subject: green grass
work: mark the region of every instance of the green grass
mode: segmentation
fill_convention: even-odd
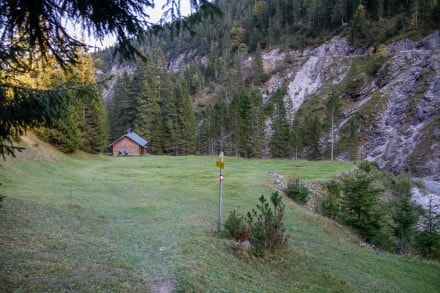
[[[200,292],[267,292],[328,291],[369,292],[376,291],[409,292],[440,292],[440,264],[408,257],[393,255],[359,247],[357,238],[345,229],[326,219],[311,213],[285,198],[287,232],[293,235],[286,251],[269,259],[234,256],[231,240],[216,231],[217,225],[219,170],[215,165],[216,157],[177,157],[155,156],[136,158],[75,155],[61,158],[55,163],[33,160],[12,159],[0,168],[1,193],[7,196],[0,214],[0,291],[46,292],[51,291],[158,291],[162,288],[176,288],[181,291]],[[270,195],[274,190],[267,171],[311,180],[329,177],[354,168],[351,163],[312,162],[284,160],[249,160],[226,157],[223,206],[223,217],[236,208],[242,214],[254,208],[260,195]]]

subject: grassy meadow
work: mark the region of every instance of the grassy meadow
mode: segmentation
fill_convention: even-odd
[[[217,157],[178,157],[158,156],[136,157],[112,157],[77,154],[68,156],[59,155],[53,159],[24,158],[10,159],[0,167],[0,193],[6,196],[0,211],[0,291],[37,292],[59,291],[174,292],[294,292],[298,291],[387,292],[440,292],[440,267],[438,263],[384,253],[368,248],[361,248],[357,237],[339,225],[312,213],[285,198],[287,232],[292,234],[287,250],[268,259],[236,256],[232,249],[233,241],[217,231],[219,172],[215,165]],[[235,208],[243,214],[255,207],[258,197],[263,194],[268,196],[275,190],[268,172],[272,171],[287,176],[293,175],[310,180],[330,177],[355,168],[351,163],[312,162],[285,160],[249,160],[226,157],[223,208],[223,219]]]

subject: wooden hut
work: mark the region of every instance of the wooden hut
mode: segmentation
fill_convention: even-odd
[[[129,129],[124,135],[114,141],[109,145],[109,149],[113,156],[128,155],[132,156],[143,155],[147,155],[149,152],[148,141],[141,137],[137,134]]]

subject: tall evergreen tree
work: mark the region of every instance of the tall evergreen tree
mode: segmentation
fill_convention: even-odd
[[[114,87],[114,91],[112,96],[107,102],[107,109],[110,132],[112,141],[125,133],[128,128],[133,128],[133,124],[134,120],[132,115],[134,114],[135,109],[135,105],[129,92],[130,78],[126,71],[123,75],[118,77],[115,83]]]
[[[81,124],[80,110],[81,108],[79,103],[71,103],[67,108],[65,116],[57,120],[52,127],[46,129],[44,137],[47,138],[48,142],[55,146],[55,147],[63,152],[67,153],[71,153],[83,147],[82,139],[82,135],[79,127]]]
[[[78,108],[81,119],[79,126],[82,138],[82,149],[87,152],[93,153],[97,153],[105,149],[108,139],[107,118],[103,98],[97,87],[89,87],[89,90],[84,90],[77,93],[81,95],[79,98],[81,102]],[[73,72],[74,77],[81,86],[96,84],[94,63],[91,55],[84,52],[82,52],[77,66]]]
[[[416,232],[416,226],[419,220],[421,213],[421,208],[412,201],[412,183],[410,179],[402,176],[394,185],[392,189],[394,200],[392,208],[392,221],[393,219],[392,227],[394,234],[398,239],[396,247],[396,250],[401,253],[407,252],[411,247],[413,243]]]
[[[154,76],[154,72],[148,71],[153,66],[149,66],[149,63],[152,63],[151,58],[147,57],[147,59],[143,61],[137,62],[130,88],[134,96],[137,113],[136,118],[134,124],[133,130],[141,136],[150,141],[150,134],[152,125],[151,120],[152,117],[149,112],[149,103],[153,99],[151,89],[152,84],[149,83],[148,77],[150,74]],[[151,141],[150,144],[151,147]]]
[[[250,94],[250,117],[249,124],[248,148],[248,153],[249,157],[259,157],[262,152],[264,142],[265,126],[265,118],[263,106],[263,100],[261,94],[256,90],[251,90]]]
[[[262,57],[261,52],[261,44],[259,43],[258,42],[255,55],[252,61],[252,85],[258,85],[265,80],[265,73],[263,65]]]
[[[282,158],[288,157],[292,154],[289,153],[289,126],[287,118],[287,112],[285,108],[284,99],[284,91],[279,89],[276,92],[273,100],[275,104],[272,119],[272,136],[271,140],[270,145],[272,156]]]
[[[156,132],[158,136],[153,138],[157,141],[156,151],[159,153],[173,153],[173,137],[175,137],[175,128],[177,116],[177,111],[175,103],[175,94],[171,78],[171,75],[167,68],[167,63],[163,51],[159,48],[156,53],[156,67],[157,73],[159,101],[161,109],[160,117],[162,122],[161,125],[162,130],[160,133],[157,128],[160,126],[156,126]]]
[[[179,76],[176,82],[175,87],[175,102],[177,113],[175,128],[174,147],[174,155],[184,155],[193,154],[195,150],[196,146],[196,123],[195,118],[190,99],[188,86],[184,79]]]
[[[249,129],[250,123],[251,107],[248,92],[244,89],[242,89],[234,94],[228,109],[228,131],[231,136],[230,140],[231,144],[231,150],[234,155],[247,157],[248,155]]]
[[[369,174],[362,171],[357,171],[353,177],[347,177],[344,179],[342,189],[343,193],[342,202],[343,221],[349,226],[355,229],[363,237],[368,241],[370,241],[379,234],[383,224],[383,213],[380,205],[379,196],[383,191],[374,186],[373,179]]]

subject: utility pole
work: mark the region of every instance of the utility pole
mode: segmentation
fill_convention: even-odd
[[[331,132],[331,160],[333,163],[334,157],[334,110],[332,109]]]

